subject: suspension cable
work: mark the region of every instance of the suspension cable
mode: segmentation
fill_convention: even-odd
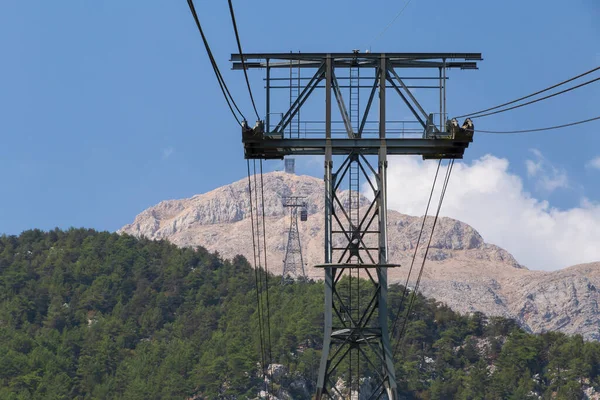
[[[398,340],[394,349],[393,356],[395,356],[399,348],[406,329],[410,314],[415,303],[426,260],[433,236],[445,195],[455,160],[453,158],[448,165],[436,213],[433,223],[429,239],[423,258],[419,273],[407,310],[403,323],[403,325],[399,335]]]
[[[484,117],[497,114],[516,109],[539,102],[568,92],[582,87],[600,80],[600,77],[593,79],[572,87],[563,90],[528,102],[517,105],[507,108],[478,115],[471,116],[470,118],[472,119]]]
[[[256,160],[253,160],[253,170],[254,192],[254,198],[256,210],[256,220],[255,218],[256,226],[257,243],[258,265],[258,278],[261,302],[261,309],[262,317],[261,321],[263,333],[263,341],[267,341],[264,336],[266,331],[265,322],[265,316],[263,296],[264,289],[262,269],[261,242],[261,230],[258,194],[258,186],[256,176],[257,175]],[[267,344],[265,342],[264,354],[266,366],[266,371],[270,367],[267,358],[268,353],[266,347]],[[269,386],[267,381],[265,378],[265,391],[269,394]]]
[[[234,112],[234,107],[244,121],[246,119],[235,102],[224,80],[216,62],[202,28],[194,5],[193,0],[187,0],[187,2],[198,29],[200,33],[207,53],[221,90],[231,112],[237,122],[241,125],[238,115]]]
[[[582,124],[598,120],[600,120],[600,116],[595,117],[584,120],[578,121],[565,124],[548,127],[543,128],[529,129],[523,130],[503,131],[499,131],[481,130],[477,129],[476,132],[494,134],[514,134],[536,132],[554,130],[563,128]]]
[[[266,236],[265,212],[264,199],[264,192],[263,169],[263,161],[261,158],[260,163],[260,184],[261,196],[262,220],[264,256],[264,262],[265,270],[264,268],[265,282],[266,293],[267,307],[267,332],[268,334],[267,339],[268,349],[269,363],[272,364],[272,355],[271,332],[270,312],[269,289],[269,285],[268,281],[269,277],[267,257]],[[273,383],[273,379],[271,379],[271,386]],[[272,386],[271,391],[272,393]]]
[[[393,322],[391,332],[393,338],[394,337],[397,324],[402,310],[402,306],[408,293],[408,286],[410,278],[414,264],[424,228],[430,205],[432,199],[438,176],[442,160],[440,159],[437,167],[432,186],[430,194],[421,226],[416,244],[411,263],[405,283],[399,306]]]
[[[261,120],[255,103],[248,76],[243,55],[241,43],[236,22],[233,7],[232,0],[228,1],[233,26],[235,34],[237,44],[241,60],[241,63],[245,78],[249,94],[254,111],[258,120]]]
[[[471,113],[458,116],[455,118],[461,118],[478,114],[486,113],[486,112],[494,110],[527,99],[555,88],[567,83],[571,82],[596,71],[600,70],[600,66],[571,78],[549,87],[544,89],[528,95],[497,106]]]
[[[247,159],[247,165],[248,187],[250,203],[250,208],[252,231],[252,237],[254,261],[254,269],[256,293],[257,311],[259,321],[258,325],[259,329],[259,333],[261,356],[261,361],[263,382],[266,384],[265,351],[263,327],[262,306],[260,291],[259,276],[257,265],[257,253],[256,238],[254,226],[254,219],[253,208],[250,163]]]
[[[381,32],[374,38],[368,46],[369,51],[370,49],[372,44],[376,41],[391,27],[404,11],[411,2],[413,0],[408,0],[404,6],[403,7]]]
[[[262,293],[265,292],[268,299],[268,274],[266,262],[266,235],[264,217],[264,196],[262,176],[260,182],[260,190],[257,178],[257,174],[256,160],[253,160],[254,198],[256,209],[256,226],[257,242],[258,258],[259,280],[260,293],[262,299]],[[270,306],[268,303],[266,313],[264,309],[264,300],[261,304],[262,312],[263,336],[267,331],[268,338],[262,339],[267,342],[265,345],[265,360],[268,362],[267,367],[272,364],[272,358],[270,324]],[[265,380],[265,385],[267,393],[272,392],[273,381],[271,378],[270,383]],[[265,264],[263,264],[263,257],[261,254],[261,234],[263,239],[264,252],[262,252],[264,256]],[[259,189],[261,193],[261,202],[259,202]],[[263,219],[262,224],[260,220],[261,214]],[[259,210],[260,205],[262,205],[262,210]],[[262,172],[262,164],[261,166],[261,174]],[[271,390],[269,392],[269,385]],[[265,313],[267,314],[266,320]],[[265,269],[263,271],[263,265]]]

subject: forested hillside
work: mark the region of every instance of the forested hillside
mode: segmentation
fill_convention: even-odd
[[[0,399],[187,399],[234,399],[255,398],[264,387],[258,365],[260,358],[254,271],[242,256],[228,261],[203,249],[179,248],[167,242],[82,229],[63,231],[28,231],[18,236],[0,236]],[[432,300],[419,297],[395,364],[402,398],[445,399],[512,399],[539,398],[580,399],[600,388],[600,344],[557,333],[530,335],[521,330],[511,321],[498,318],[487,319],[481,314],[461,316]],[[318,281],[280,286],[278,277],[270,277],[271,339],[273,362],[284,365],[288,373],[272,382],[280,397],[311,398],[318,368],[322,331],[323,286]],[[395,286],[390,289],[390,312],[396,313],[402,288]]]

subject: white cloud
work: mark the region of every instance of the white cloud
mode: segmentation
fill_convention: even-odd
[[[529,159],[525,161],[528,177],[536,179],[536,189],[549,193],[560,188],[569,188],[569,183],[566,171],[563,169],[555,167],[538,149],[530,149],[534,156],[535,160],[531,160]]]
[[[501,246],[513,254],[519,262],[533,269],[553,270],[580,263],[600,260],[600,205],[583,198],[579,207],[563,210],[553,207],[546,201],[537,199],[524,190],[522,178],[508,171],[509,161],[488,155],[469,164],[456,161],[442,208],[441,215],[452,217],[469,224],[479,231],[487,242]],[[388,207],[410,215],[423,215],[437,165],[436,161],[423,162],[417,157],[390,157],[388,177]],[[437,202],[444,171],[441,169],[437,193],[434,198]]]
[[[527,172],[529,177],[534,177],[540,172],[542,167],[541,163],[532,161],[533,160],[526,160],[526,164]]]
[[[168,147],[163,149],[162,154],[163,161],[169,158],[174,152],[176,150],[172,147],[170,146]]]
[[[586,165],[589,168],[600,169],[600,156],[598,156],[588,162]]]
[[[551,175],[545,175],[539,178],[537,185],[538,187],[547,192],[551,192],[557,189],[562,188],[568,188],[569,184],[566,172],[564,171],[553,171]]]
[[[535,157],[539,159],[543,159],[544,158],[540,150],[533,148],[531,148],[530,151],[531,152],[533,153]]]

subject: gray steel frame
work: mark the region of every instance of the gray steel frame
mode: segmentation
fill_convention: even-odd
[[[386,394],[388,399],[396,399],[396,381],[388,330],[387,311],[387,268],[398,266],[387,263],[387,230],[385,202],[385,176],[387,164],[385,152],[380,152],[377,172],[362,154],[350,154],[335,173],[330,173],[333,169],[326,167],[326,200],[326,228],[327,232],[325,264],[316,266],[325,269],[325,321],[323,350],[317,386],[317,399],[332,398],[336,395],[343,396],[335,387],[334,379],[339,370],[340,364],[354,352],[363,358],[375,373],[379,384],[370,398],[377,399]],[[363,177],[373,191],[373,199],[361,217],[358,226],[354,225],[344,203],[338,196],[340,185],[349,171],[352,163],[357,163]],[[339,286],[342,275],[350,270],[365,271],[371,285],[358,291],[358,297],[344,297]],[[360,293],[370,288],[371,295],[366,304],[360,304]],[[335,247],[335,242],[343,242],[343,246]],[[349,382],[351,388],[354,384],[350,375]],[[352,282],[350,278],[349,285],[352,292]]]
[[[330,398],[335,394],[340,395],[331,379],[342,361],[354,348],[365,358],[377,373],[378,385],[371,398],[397,400],[397,386],[388,330],[387,287],[387,269],[394,266],[388,264],[387,241],[387,154],[417,154],[427,158],[461,158],[472,139],[455,136],[446,131],[442,119],[446,111],[446,72],[447,68],[477,69],[476,60],[482,60],[480,53],[329,53],[243,54],[246,68],[266,68],[266,124],[259,123],[254,129],[243,128],[242,135],[246,158],[279,159],[289,155],[325,155],[325,226],[324,259],[325,285],[325,327],[322,356],[318,378],[316,399]],[[350,121],[335,73],[336,68],[352,67],[374,69],[374,80],[359,126],[356,132]],[[289,68],[292,61],[296,67],[316,70],[312,77],[300,80],[306,83],[289,109],[271,130],[271,89],[278,78],[271,78],[272,68]],[[439,70],[440,114],[440,126],[433,125],[433,114],[428,114],[410,91],[403,78],[396,72],[398,68],[433,68]],[[374,199],[361,219],[359,226],[353,226],[343,204],[337,196],[340,183],[352,162],[357,164],[373,191]],[[325,113],[324,130],[312,138],[284,137],[285,129],[315,89],[322,87],[323,80],[325,88]],[[386,129],[386,97],[387,87],[397,93],[424,130],[421,138],[394,137]],[[349,269],[365,271],[373,285],[373,294],[369,303],[360,309],[356,316],[344,317],[344,313],[353,306],[347,304],[337,289],[342,274]],[[365,137],[365,126],[377,90],[379,99],[378,133],[376,137]],[[332,137],[332,92],[335,96],[347,137],[343,138]],[[347,155],[346,159],[334,174],[333,155]],[[233,69],[242,69],[240,54],[232,54]],[[344,246],[334,247],[333,235],[341,235]],[[377,156],[377,171],[373,168],[367,159],[368,155]],[[342,253],[334,264],[334,252]],[[369,348],[371,358],[362,347]],[[367,241],[369,234],[377,239]]]
[[[246,69],[266,69],[266,119],[263,131],[247,131],[243,138],[245,158],[278,159],[292,155],[325,155],[327,146],[331,145],[333,155],[359,151],[365,154],[378,155],[380,146],[385,147],[390,155],[417,154],[429,158],[461,158],[471,140],[463,137],[456,138],[446,130],[442,120],[446,111],[446,70],[450,68],[477,69],[476,60],[482,60],[480,53],[338,53],[334,54],[316,53],[269,53],[265,54],[243,54]],[[330,79],[324,85],[326,93],[333,92],[346,131],[346,138],[326,136],[327,127],[311,131],[313,137],[286,137],[286,130],[315,89],[323,90],[323,81]],[[382,137],[365,137],[365,124],[378,89],[380,101],[388,89],[393,90],[402,100],[423,130],[421,137],[403,137],[392,130]],[[336,77],[335,68],[344,68],[344,72],[348,67],[374,70],[374,77],[361,76],[361,80],[372,79],[370,94],[357,131],[353,129],[344,100],[340,90],[348,86],[340,84],[340,80],[349,80],[347,76]],[[299,70],[314,70],[312,76],[299,79],[298,96],[276,124],[272,127],[271,92],[274,88],[289,88],[275,85],[280,78],[271,76],[271,70],[281,68],[290,68],[290,65]],[[433,125],[433,114],[427,113],[410,90],[412,86],[405,83],[405,79],[439,80],[439,84],[433,87],[440,90],[440,126]],[[423,76],[402,77],[396,72],[398,68],[420,69],[431,68],[439,70],[439,77]],[[240,54],[232,54],[233,69],[242,69]],[[326,108],[331,109],[331,96],[326,96]]]

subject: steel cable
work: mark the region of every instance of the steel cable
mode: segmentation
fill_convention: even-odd
[[[393,356],[394,358],[396,354],[405,332],[410,315],[415,302],[424,269],[424,267],[435,229],[443,202],[455,160],[453,158],[449,163],[441,193],[439,202],[435,217],[433,222],[429,240],[424,254],[422,263],[416,283],[412,292],[412,296],[407,309],[402,328],[399,335],[398,340],[394,349]]]
[[[405,283],[404,288],[398,309],[392,325],[391,333],[392,337],[394,336],[397,324],[402,310],[402,306],[405,300],[408,293],[408,286],[410,278],[414,264],[424,228],[430,205],[432,199],[438,176],[442,160],[440,159],[437,167],[428,201],[416,244],[411,263]]]
[[[192,0],[187,0],[187,2],[198,29],[200,33],[207,53],[221,90],[231,112],[237,122],[241,125],[238,115],[234,112],[234,107],[244,121],[246,119],[235,102],[222,76],[214,58],[207,40],[202,28],[194,5]]]
[[[258,120],[261,120],[255,103],[248,76],[246,68],[242,50],[241,43],[235,18],[233,7],[232,0],[228,0],[229,5],[230,13],[235,34],[237,44],[240,56],[242,68],[243,70],[249,94],[254,111]]]
[[[266,236],[265,212],[264,201],[264,192],[263,169],[263,161],[261,158],[260,163],[260,176],[262,212],[263,245],[264,249],[263,253],[264,255],[264,262],[265,270],[264,268],[265,282],[266,293],[267,307],[267,332],[269,364],[272,364],[272,354],[270,313],[269,286],[268,282],[269,276],[267,259]],[[272,391],[273,378],[271,379],[271,393]]]
[[[256,224],[257,246],[258,260],[259,286],[261,301],[261,309],[262,317],[261,321],[263,333],[264,336],[266,330],[265,325],[265,318],[264,303],[262,300],[264,290],[262,269],[261,243],[260,218],[259,207],[258,192],[256,160],[253,160],[253,170],[254,190],[256,213]],[[269,386],[267,381],[265,378],[265,389],[268,394],[269,392]],[[267,360],[267,356],[266,343],[265,346],[265,360]],[[267,364],[266,370],[268,370],[270,364]],[[262,339],[266,341],[266,337]]]
[[[548,127],[522,130],[504,131],[500,131],[480,130],[478,129],[473,131],[476,132],[494,134],[512,134],[525,133],[545,131],[559,129],[586,123],[598,120],[600,120],[600,116],[595,117],[584,120],[578,121],[565,124]]]
[[[474,115],[485,113],[489,111],[495,110],[518,102],[535,96],[575,80],[594,72],[600,70],[600,66],[599,66],[574,77],[566,80],[554,85],[544,89],[531,94],[494,107],[492,107],[472,113],[461,115],[454,118],[462,118]]]
[[[509,111],[516,109],[539,102],[568,92],[582,87],[600,80],[600,77],[598,77],[575,86],[534,100],[524,103],[507,108],[479,115],[475,115],[468,118],[474,119],[484,117],[501,113]],[[460,116],[455,118],[461,118]]]
[[[370,49],[372,44],[376,41],[391,27],[404,11],[411,2],[413,0],[408,0],[406,4],[403,7],[381,32],[376,36],[368,46],[368,49]]]
[[[254,260],[254,269],[256,292],[257,312],[259,321],[258,325],[259,329],[259,335],[261,355],[261,361],[263,380],[266,386],[265,352],[263,327],[262,306],[260,292],[259,275],[257,265],[256,237],[254,227],[254,219],[253,208],[250,163],[247,159],[247,165],[248,187],[250,203],[250,210],[252,230],[252,237]]]

